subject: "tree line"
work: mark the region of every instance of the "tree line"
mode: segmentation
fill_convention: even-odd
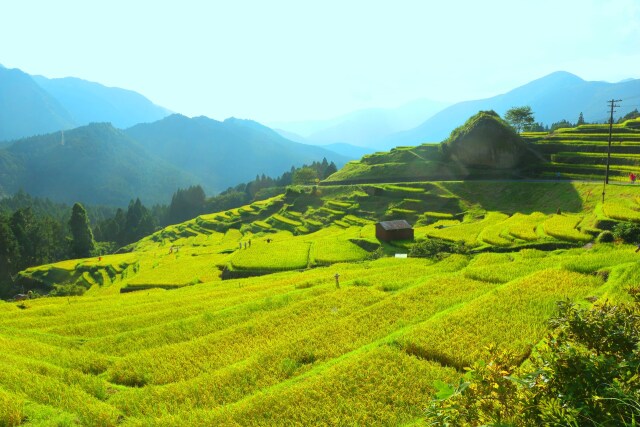
[[[176,190],[169,205],[155,205],[147,208],[139,198],[131,201],[126,209],[100,206],[84,206],[78,203],[71,206],[32,196],[21,190],[13,196],[0,199],[0,297],[11,297],[6,293],[12,290],[11,284],[16,273],[29,267],[55,262],[66,259],[98,256],[111,253],[152,233],[160,227],[185,221],[204,213],[222,211],[237,207],[281,193],[284,187],[294,184],[312,184],[329,176],[337,170],[336,165],[325,158],[321,162],[295,167],[276,178],[258,174],[252,181],[231,187],[215,196],[208,198],[200,185]]]
[[[541,123],[535,122],[534,114],[530,106],[523,106],[519,107],[513,107],[506,111],[504,120],[508,123],[519,133],[523,131],[530,132],[552,132],[558,129],[565,128],[571,128],[586,124],[582,111],[580,112],[577,121],[573,123],[565,119],[555,122],[548,126]],[[640,117],[640,113],[636,108],[634,110],[619,118],[616,123],[622,123],[628,120]]]

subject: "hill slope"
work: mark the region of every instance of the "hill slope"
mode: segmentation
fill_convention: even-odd
[[[491,150],[470,151],[465,154],[466,160],[459,161],[449,156],[447,150],[452,138],[469,133],[468,125],[483,113],[474,116],[463,126],[453,131],[451,138],[440,144],[424,144],[414,147],[401,147],[365,156],[360,161],[351,161],[327,179],[326,183],[384,182],[431,180],[507,178],[514,179],[564,178],[573,179],[600,180],[604,177],[608,142],[608,125],[584,125],[574,128],[562,128],[550,133],[544,132],[525,133],[521,135],[526,143],[522,144],[527,153],[522,164],[512,163],[513,168],[501,170],[494,167],[487,160],[505,155],[507,150],[494,148],[509,139],[508,133],[489,134],[484,143],[485,147],[494,146]],[[610,178],[617,181],[627,180],[630,172],[636,172],[640,166],[640,119],[634,119],[613,126],[610,168]]]
[[[383,142],[382,146],[387,148],[404,145],[415,145],[427,142],[438,142],[446,138],[453,129],[479,110],[493,110],[502,115],[510,108],[515,106],[530,105],[534,112],[536,121],[550,125],[563,119],[575,122],[582,111],[586,122],[601,122],[608,119],[606,101],[613,99],[623,99],[617,114],[622,116],[635,108],[630,102],[625,103],[624,99],[640,96],[640,79],[616,83],[594,82],[585,81],[575,75],[565,72],[556,72],[500,95],[491,98],[457,103],[437,113],[416,128],[388,136]]]
[[[73,127],[74,122],[71,116],[54,97],[44,90],[27,74],[17,69],[9,69],[0,67],[0,141],[11,140],[30,135],[40,134]]]
[[[162,230],[132,246],[134,252],[65,262],[28,269],[23,276],[61,286],[74,283],[90,289],[84,297],[47,298],[0,304],[3,357],[0,361],[0,391],[5,411],[0,413],[0,422],[11,425],[27,418],[30,423],[99,425],[269,425],[275,422],[284,425],[420,425],[437,380],[458,383],[466,367],[485,355],[488,344],[512,351],[520,363],[549,331],[547,319],[554,314],[558,299],[585,303],[622,300],[625,288],[638,282],[639,261],[632,245],[602,244],[582,248],[592,237],[601,207],[591,196],[601,185],[560,183],[480,183],[459,182],[322,188],[320,192],[295,192],[226,212],[212,213]],[[416,235],[467,241],[478,253],[422,258],[365,260],[378,245],[369,216],[382,215],[383,210],[416,211],[447,199],[455,199],[423,217],[427,221],[416,228]],[[632,186],[611,186],[613,207],[637,207],[636,192]],[[218,266],[229,265],[241,272],[262,267],[275,274],[220,281]],[[516,250],[524,243],[562,245],[573,248],[546,252],[539,249]],[[407,242],[396,242],[394,247],[382,245],[389,254],[406,249]],[[487,247],[515,250],[509,253],[483,252]],[[122,286],[137,288],[145,292],[117,293]],[[453,218],[456,207],[473,211]],[[552,213],[561,201],[564,214]],[[316,225],[315,233],[299,227]],[[150,284],[175,290],[149,289]]]
[[[126,128],[139,123],[151,122],[161,119],[172,113],[168,110],[154,104],[143,96],[136,92],[119,88],[104,86],[100,84],[72,77],[51,79],[40,76],[33,76],[34,81],[57,100],[69,113],[76,125],[84,125],[94,122],[111,122],[115,127]]]
[[[346,162],[347,158],[320,147],[301,144],[287,140],[272,130],[255,122],[231,118],[221,122],[204,117],[188,118],[181,115],[172,115],[162,120],[149,124],[140,124],[126,130],[126,134],[137,141],[148,150],[178,168],[189,171],[198,178],[200,182],[208,192],[220,191],[238,183],[251,180],[258,174],[277,176],[295,166],[320,160],[324,157],[340,166]]]
[[[121,131],[108,124],[97,123],[63,132],[59,132],[18,140],[7,148],[0,150],[0,174],[5,193],[12,193],[22,189],[32,195],[68,203],[79,201],[87,203],[126,206],[129,200],[141,197],[147,203],[166,203],[177,188],[198,183],[195,178],[154,156]]]

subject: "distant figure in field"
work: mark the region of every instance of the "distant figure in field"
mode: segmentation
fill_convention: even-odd
[[[173,249],[174,249],[172,245],[170,248],[169,254],[172,254],[173,253]]]
[[[102,258],[100,255],[98,258],[99,263],[100,261],[101,263]]]
[[[266,241],[267,243],[271,243],[272,239],[271,238],[267,238]]]
[[[339,277],[340,277],[339,273],[336,273],[334,277],[335,277],[336,288],[340,288],[339,281]]]
[[[635,184],[636,179],[636,175],[632,172],[630,173],[629,174],[629,178],[631,183],[634,184]]]
[[[248,246],[251,247],[251,239],[249,239],[248,242]]]

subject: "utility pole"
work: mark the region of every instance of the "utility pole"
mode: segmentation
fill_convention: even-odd
[[[617,100],[614,99],[607,101],[610,105],[610,113],[609,128],[608,143],[608,147],[605,177],[603,187],[602,197],[602,201],[604,204],[605,196],[605,187],[609,182],[610,157],[611,153],[612,132],[613,118],[614,108],[620,106],[615,103],[622,101],[619,99]]]

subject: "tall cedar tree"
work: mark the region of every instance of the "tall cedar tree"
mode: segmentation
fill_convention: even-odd
[[[72,209],[72,213],[69,222],[69,226],[72,234],[71,249],[72,255],[79,258],[87,257],[91,256],[92,252],[95,248],[95,244],[86,211],[80,203],[75,203]]]

